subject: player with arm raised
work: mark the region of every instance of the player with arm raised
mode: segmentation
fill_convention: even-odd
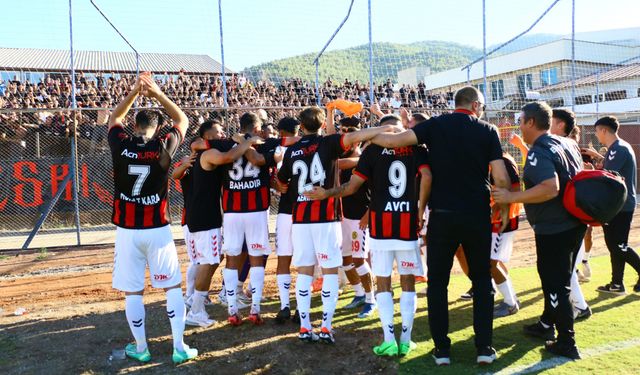
[[[338,297],[338,269],[342,262],[341,249],[341,231],[339,222],[341,218],[340,200],[334,198],[312,201],[304,196],[304,192],[309,191],[315,186],[327,188],[333,187],[337,178],[336,163],[341,154],[354,144],[367,140],[384,131],[390,131],[390,127],[373,128],[341,135],[336,134],[323,137],[319,134],[325,121],[325,114],[319,107],[308,107],[300,112],[301,129],[304,135],[297,143],[289,147],[285,154],[282,167],[277,174],[281,184],[288,184],[290,189],[295,189],[297,193],[292,216],[293,265],[297,267],[296,296],[301,325],[299,339],[311,342],[320,339],[328,344],[334,342],[331,324]],[[322,294],[323,310],[323,320],[320,336],[313,333],[309,317],[314,266],[317,262],[321,266],[324,277]]]
[[[142,297],[145,281],[145,267],[149,265],[152,287],[165,289],[167,301],[166,308],[171,325],[173,340],[173,363],[180,363],[196,357],[198,352],[184,344],[185,308],[181,287],[181,272],[176,250],[169,225],[168,182],[171,160],[184,138],[188,125],[187,117],[159,88],[153,80],[150,73],[144,72],[140,77],[133,89],[115,109],[109,120],[108,139],[113,161],[114,189],[112,222],[116,225],[115,253],[112,284],[114,288],[125,292],[125,309],[127,320],[136,342],[125,347],[126,355],[142,362],[147,362],[152,358],[147,347],[145,328],[145,310]],[[160,114],[156,111],[142,110],[136,114],[132,137],[127,134],[122,122],[139,93],[155,99],[164,107],[173,122],[173,127],[163,138],[157,135]]]

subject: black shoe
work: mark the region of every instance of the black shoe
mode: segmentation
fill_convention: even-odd
[[[279,324],[284,324],[286,321],[291,319],[291,312],[289,307],[285,307],[285,308],[279,311],[275,318],[275,322]]]
[[[574,320],[585,320],[589,318],[592,314],[592,310],[588,305],[586,309],[584,309],[574,308]]]
[[[478,349],[477,352],[477,364],[482,365],[488,365],[493,363],[497,358],[497,354],[494,348],[492,347],[483,347],[485,348]]]
[[[432,357],[434,358],[436,365],[441,366],[446,366],[450,365],[451,361],[450,360],[450,350],[448,349],[442,349],[434,348],[432,352]]]
[[[547,340],[555,340],[555,331],[553,326],[545,328],[540,321],[530,325],[526,325],[523,327],[524,333],[530,336],[541,338]]]
[[[634,286],[633,291],[636,293],[640,293],[640,278],[637,283]]]
[[[545,344],[545,349],[549,352],[555,355],[561,356],[575,360],[582,359],[576,345],[565,344],[557,341],[547,341]]]
[[[460,299],[465,300],[469,300],[473,299],[473,288],[471,287],[468,291],[460,296]]]
[[[598,287],[597,290],[599,292],[608,293],[616,295],[625,295],[626,293],[624,285],[619,285],[611,283],[610,283],[603,286]],[[635,292],[635,288],[634,286],[634,290]]]
[[[298,310],[295,310],[293,316],[292,314],[291,320],[293,323],[300,324],[300,318]]]

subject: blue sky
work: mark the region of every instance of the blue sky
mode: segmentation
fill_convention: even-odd
[[[235,70],[278,58],[319,51],[343,18],[348,8],[349,0],[222,0],[226,65]],[[161,52],[207,54],[219,60],[220,56],[217,0],[94,0],[140,52]],[[424,40],[443,40],[482,47],[482,0],[372,0],[373,41],[405,43]],[[12,0],[3,2],[0,12],[1,37],[0,47],[19,47],[67,49],[69,44],[68,0]],[[553,0],[487,0],[487,44],[500,43],[524,30],[551,4]],[[576,0],[576,31],[587,31],[640,26],[640,0],[610,0],[605,3],[600,0]],[[128,51],[127,47],[92,7],[89,0],[73,0],[75,49],[114,51]],[[350,18],[329,49],[343,48],[367,43],[367,0],[356,0]],[[566,34],[571,32],[571,0],[561,0],[556,6],[532,32]]]

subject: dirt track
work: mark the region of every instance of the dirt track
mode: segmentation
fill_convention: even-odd
[[[279,307],[275,282],[275,257],[269,258],[265,287],[267,323],[261,327],[243,326],[233,329],[225,323],[219,323],[208,329],[187,329],[186,342],[199,348],[203,354],[199,361],[175,368],[170,363],[170,330],[164,311],[164,294],[148,288],[145,298],[147,306],[147,335],[154,358],[150,364],[140,367],[127,360],[106,363],[112,349],[122,348],[129,340],[130,335],[123,313],[124,303],[122,295],[111,288],[112,246],[99,248],[56,250],[43,255],[39,252],[21,253],[5,253],[0,261],[0,363],[0,373],[104,373],[127,372],[138,369],[155,370],[159,372],[185,371],[190,372],[213,371],[220,373],[348,373],[396,373],[397,362],[377,358],[369,353],[371,344],[379,340],[378,326],[369,321],[357,321],[341,328],[337,333],[341,345],[319,351],[310,346],[299,343],[295,337],[296,327],[292,324],[274,326],[272,319]],[[517,235],[511,267],[519,267],[533,264],[535,260],[533,234],[527,224],[523,223]],[[606,254],[601,228],[594,229],[594,255]],[[224,320],[226,311],[219,305],[214,305],[208,311],[213,318]],[[636,218],[630,241],[632,245],[638,244],[638,228],[640,221]],[[352,318],[351,313],[338,311],[334,320],[339,321]],[[212,283],[214,290],[220,286],[220,272],[217,272]],[[26,314],[17,317],[12,314],[19,307],[27,308]],[[182,261],[186,265],[186,257],[183,246],[178,246]],[[321,301],[316,297],[313,304],[318,305]],[[348,333],[358,330],[355,336]]]

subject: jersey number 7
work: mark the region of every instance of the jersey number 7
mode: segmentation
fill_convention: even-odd
[[[143,185],[147,178],[150,173],[150,165],[128,165],[128,174],[130,175],[137,176],[132,189],[132,196],[139,196]]]

